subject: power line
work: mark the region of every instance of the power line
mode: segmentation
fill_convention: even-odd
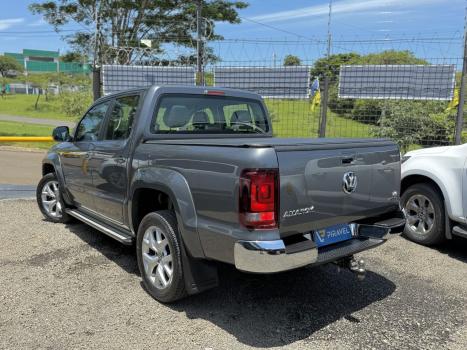
[[[241,19],[257,24],[274,30],[292,35],[303,38],[309,40],[315,40],[312,38],[310,38],[297,33],[296,33],[286,30],[273,26],[247,18],[243,17],[240,17]]]
[[[34,31],[0,31],[0,33],[5,34],[27,34],[46,33],[55,33],[59,34],[61,32],[74,32],[79,30],[77,29],[65,29],[63,30],[56,31],[54,30]]]

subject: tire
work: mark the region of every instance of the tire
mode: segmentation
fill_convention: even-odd
[[[142,277],[144,286],[151,296],[157,300],[164,303],[171,303],[186,296],[186,292],[183,273],[182,264],[181,248],[177,224],[175,216],[172,211],[165,210],[147,214],[141,222],[138,229],[136,246],[138,266]]]
[[[55,173],[48,173],[39,182],[36,191],[36,199],[40,210],[47,220],[56,223],[66,223],[72,219],[65,211],[65,205],[59,189],[59,183]]]
[[[407,218],[407,223],[404,230],[404,236],[417,243],[428,246],[439,244],[445,240],[445,215],[444,202],[442,197],[438,190],[429,184],[423,183],[419,183],[411,186],[403,193],[401,200],[403,206],[406,212]]]

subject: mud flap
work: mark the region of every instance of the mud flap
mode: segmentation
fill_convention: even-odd
[[[182,241],[181,247],[182,265],[186,291],[190,296],[218,286],[218,274],[217,267],[214,263],[201,259],[195,259],[188,254]]]

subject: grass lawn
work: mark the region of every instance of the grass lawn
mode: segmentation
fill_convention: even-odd
[[[54,127],[52,126],[14,122],[0,121],[0,136],[51,136]],[[48,149],[55,143],[51,142],[16,142],[14,143],[10,142],[8,143],[0,142],[0,146],[3,145],[12,145],[22,147]]]
[[[0,114],[40,118],[62,120],[67,120],[71,119],[67,117],[60,111],[59,100],[59,96],[53,96],[49,97],[48,101],[45,100],[45,96],[41,96],[39,101],[37,111],[34,107],[37,96],[35,95],[29,95],[17,94],[15,95],[8,95],[4,98],[0,98]]]
[[[309,101],[303,100],[291,100],[267,99],[266,104],[273,119],[273,129],[276,136],[281,137],[318,137],[320,114],[319,107],[312,111]],[[364,138],[371,137],[370,132],[370,126],[353,120],[340,117],[328,110],[327,118],[326,137]]]
[[[275,135],[279,137],[318,137],[318,132],[320,116],[319,107],[312,112],[308,100],[267,99],[266,103],[273,119],[273,127]],[[58,97],[52,97],[47,102],[41,97],[38,111],[34,110],[35,96],[17,94],[0,100],[0,114],[13,115],[63,120],[69,119],[59,112]],[[370,126],[353,120],[340,117],[328,110],[326,137],[370,137]],[[49,136],[54,128],[50,126],[0,121],[0,136]],[[49,148],[52,143],[14,143],[18,146],[40,148]]]
[[[320,114],[319,107],[312,111],[310,103],[306,100],[266,99],[266,104],[272,117],[274,133],[277,137],[318,137]],[[38,111],[34,110],[35,95],[14,95],[0,100],[0,114],[15,115],[62,120],[70,120],[59,111],[59,97],[51,97],[47,103],[42,95]],[[341,117],[328,110],[327,119],[326,137],[363,138],[372,137],[370,132],[371,126],[357,121]],[[38,125],[13,122],[0,121],[0,136],[47,136],[51,135],[53,127],[44,125]],[[16,146],[39,148],[49,148],[52,143],[15,143]],[[418,149],[420,145],[411,145],[407,150]],[[463,139],[467,140],[467,130],[463,134]]]

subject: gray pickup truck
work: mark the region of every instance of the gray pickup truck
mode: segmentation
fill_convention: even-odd
[[[217,262],[232,264],[239,270],[254,273],[275,273],[312,265],[334,262],[361,275],[365,272],[362,261],[354,258],[354,254],[383,244],[390,233],[400,233],[404,228],[405,220],[399,204],[400,176],[400,154],[397,145],[388,140],[366,139],[289,139],[275,138],[265,105],[260,96],[249,92],[218,88],[153,86],[149,88],[127,91],[101,98],[84,115],[72,134],[67,127],[57,127],[52,135],[58,143],[48,153],[43,162],[43,177],[37,187],[37,199],[40,210],[50,221],[64,223],[73,217],[125,244],[136,244],[137,261],[145,287],[154,298],[163,302],[171,302],[187,295],[196,293],[218,285]]]

